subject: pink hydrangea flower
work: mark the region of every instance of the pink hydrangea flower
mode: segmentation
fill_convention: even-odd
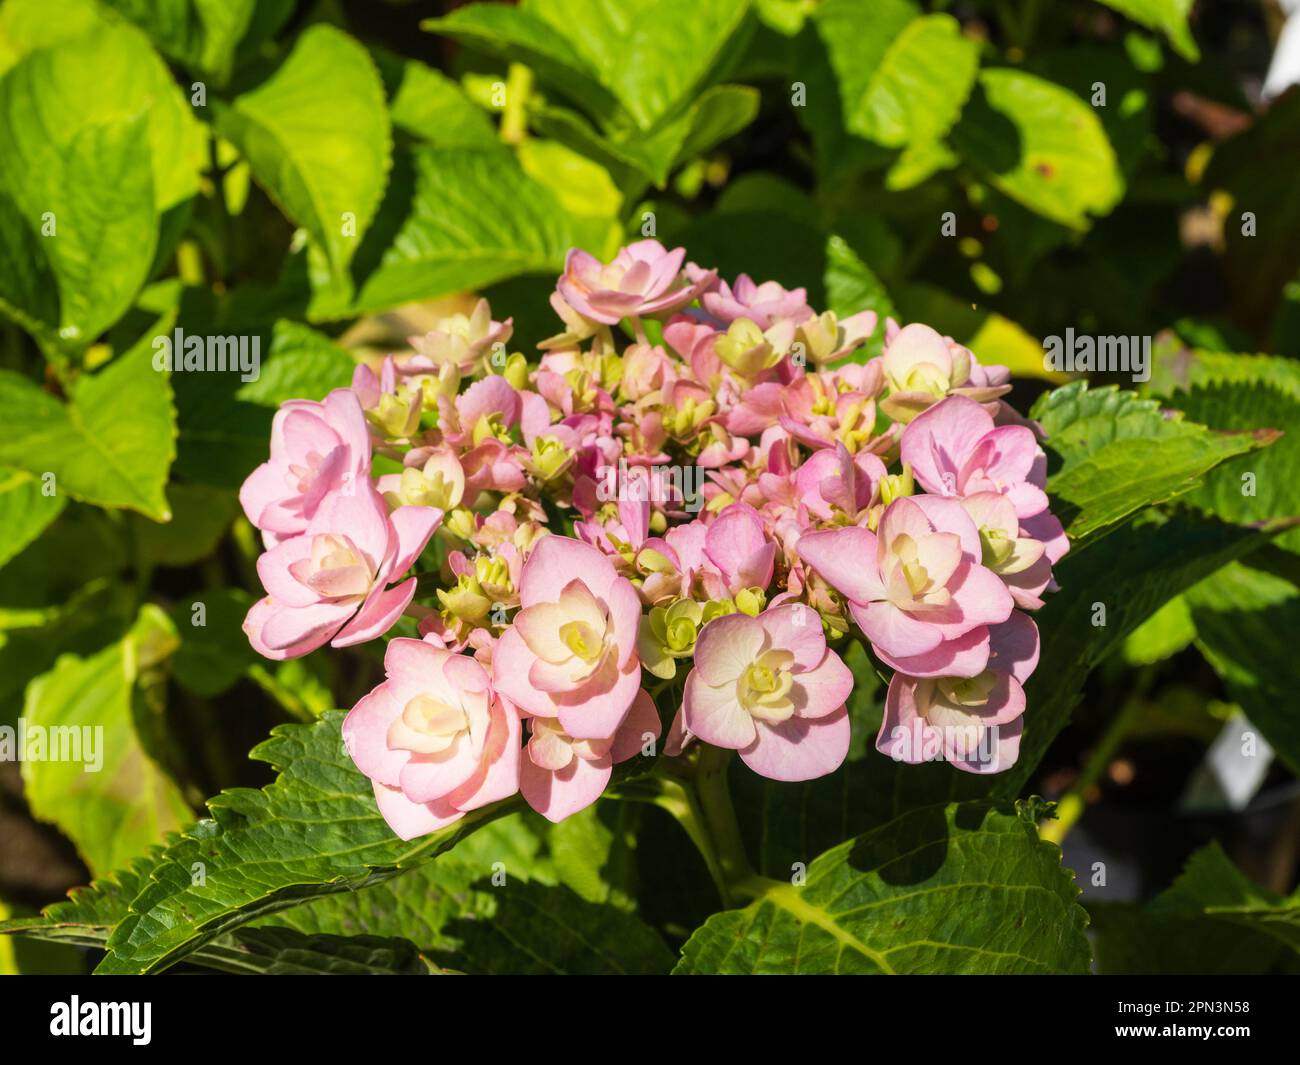
[[[901,328],[891,319],[886,326],[886,345],[881,364],[890,393],[881,403],[882,409],[893,418],[905,424],[946,396],[956,394],[989,405],[990,409],[997,407],[997,398],[1010,390],[1008,369],[1000,366],[981,367],[967,348],[944,337],[931,327],[917,323]]]
[[[853,686],[852,673],[826,644],[819,617],[807,606],[792,604],[769,609],[757,618],[738,613],[713,620],[702,629],[696,645],[693,669],[686,681],[681,721],[687,733],[716,746],[738,750],[743,761],[754,771],[772,779],[794,781],[811,779],[835,771],[847,754],[851,730],[845,705]]]
[[[617,324],[622,318],[669,314],[695,299],[716,280],[716,271],[708,271],[695,282],[684,282],[680,277],[685,253],[684,249],[667,250],[657,240],[645,239],[623,247],[609,264],[603,264],[586,252],[576,249],[570,251],[557,287],[559,292],[572,308],[588,319],[609,325]]]
[[[611,738],[577,740],[566,733],[557,718],[533,717],[529,719],[530,735],[520,761],[520,791],[531,807],[553,822],[557,822],[591,805],[607,787],[614,765],[632,758],[660,736],[661,725],[652,701],[646,692],[639,690],[627,715]]]
[[[327,494],[366,482],[370,476],[371,448],[369,431],[361,405],[352,389],[334,389],[322,403],[296,399],[282,405],[272,422],[270,460],[253,470],[240,489],[240,502],[250,522],[265,533],[268,545],[305,530]]]
[[[1015,603],[1002,580],[980,563],[982,551],[978,530],[958,502],[922,496],[898,498],[884,510],[876,535],[860,527],[811,532],[799,538],[797,553],[847,600],[851,615],[882,661],[912,676],[971,676],[985,669],[989,651],[987,626],[1007,620]]]
[[[506,345],[513,332],[513,321],[509,318],[502,322],[492,321],[488,300],[479,299],[470,315],[455,314],[439,320],[433,329],[422,336],[413,336],[408,339],[416,354],[397,366],[397,371],[405,376],[431,373],[436,375],[443,366],[453,366],[461,375],[468,375],[474,371],[482,358],[490,353],[495,345]]]
[[[413,578],[395,586],[422,551],[443,517],[439,509],[421,506],[402,506],[390,515],[376,490],[367,480],[352,492],[338,491],[325,498],[303,534],[284,540],[258,558],[257,570],[268,595],[251,606],[243,627],[255,650],[272,660],[299,657],[329,642],[337,648],[371,640],[385,633],[409,605],[417,584]]]
[[[342,730],[346,748],[360,770],[371,778],[380,812],[394,832],[403,839],[415,838],[452,823],[469,811],[514,794],[519,786],[521,723],[515,708],[493,691],[484,668],[473,659],[419,640],[401,638],[390,641],[385,652],[386,680],[359,701],[344,720]]]
[[[635,646],[641,615],[640,600],[630,581],[618,574],[609,558],[591,545],[553,534],[539,540],[523,566],[520,582],[520,610],[493,649],[493,671],[496,688],[531,715],[556,719],[567,734],[578,739],[607,739],[613,736],[628,713],[639,688],[641,669]]]
[[[1049,503],[1043,488],[1045,481],[1045,457],[1031,429],[1016,425],[995,426],[993,418],[980,404],[961,396],[950,396],[916,417],[901,434],[900,457],[910,465],[917,482],[932,494],[961,498],[981,492],[998,492],[1010,499],[1019,518],[1029,518],[1045,510]]]
[[[784,320],[800,323],[813,316],[813,311],[807,302],[805,288],[786,289],[775,280],[755,284],[747,274],[740,274],[733,287],[720,280],[714,290],[702,293],[701,303],[708,314],[721,323],[728,324],[740,318],[748,318],[765,332],[775,321]]]
[[[987,669],[973,677],[916,678],[898,671],[891,680],[876,745],[881,753],[911,764],[942,758],[963,771],[979,774],[998,773],[1010,768],[1018,758],[1026,701],[1022,686],[1039,659],[1037,626],[1025,615],[1015,611],[1007,621],[991,628],[991,651]]]

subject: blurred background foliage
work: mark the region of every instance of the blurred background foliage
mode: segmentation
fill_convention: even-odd
[[[652,235],[704,264],[808,289],[814,306],[928,322],[1015,373],[1018,409],[1069,376],[1044,370],[1042,337],[1065,333],[1156,337],[1154,373],[1140,393],[1217,430],[1286,429],[1273,446],[1221,465],[1179,501],[1234,523],[1300,512],[1300,106],[1300,57],[1277,49],[1286,12],[1271,0],[625,0],[527,0],[522,5],[265,0],[3,0],[0,28],[0,723],[103,724],[105,772],[47,763],[0,764],[0,900],[20,916],[137,857],[192,820],[209,794],[270,781],[271,767],[246,755],[274,726],[350,705],[380,674],[375,647],[275,664],[255,658],[239,628],[256,584],[254,533],[239,513],[236,488],[265,454],[273,409],[286,398],[318,396],[480,293],[513,321],[520,351],[556,330],[546,299],[571,245],[606,257],[631,236]],[[1023,790],[1063,799],[1054,834],[1080,878],[1102,970],[1296,969],[1300,800],[1300,670],[1291,643],[1300,624],[1300,530],[1291,530],[1166,601],[1109,656]],[[673,944],[715,908],[700,863],[660,811],[606,804],[557,833],[531,823],[510,838],[535,868],[533,887],[635,910]],[[152,339],[179,327],[187,334],[258,337],[262,376],[154,373]],[[493,908],[463,868],[464,890],[429,919],[429,941],[463,947],[452,924]],[[70,948],[4,940],[0,960],[25,971],[86,965]],[[1233,760],[1242,734],[1259,735],[1260,757]],[[295,935],[333,927],[317,912],[298,919]],[[282,927],[243,947],[274,955]],[[880,695],[863,682],[864,721]],[[640,861],[637,843],[675,860]],[[1257,496],[1241,495],[1242,473],[1256,476]]]

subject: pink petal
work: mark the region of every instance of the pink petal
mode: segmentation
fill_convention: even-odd
[[[627,716],[615,735],[609,754],[615,763],[620,763],[638,755],[649,740],[657,740],[661,733],[661,723],[653,701],[645,690],[640,690],[637,695]]]
[[[878,553],[876,536],[860,526],[841,529],[805,533],[799,538],[796,548],[798,555],[835,589],[852,602],[863,604],[884,599],[886,595],[876,564]]]
[[[854,685],[854,678],[852,672],[834,651],[827,650],[822,662],[812,669],[796,673],[793,694],[796,716],[803,718],[822,718],[844,706],[852,692]]]
[[[400,506],[391,513],[390,518],[397,540],[397,552],[385,575],[389,582],[399,579],[411,566],[423,551],[432,535],[441,523],[443,512],[438,508],[422,506]]]
[[[320,594],[296,579],[289,570],[294,563],[311,557],[313,537],[309,536],[295,536],[280,543],[258,557],[256,564],[258,575],[267,593],[283,605],[293,607],[307,607],[321,600]]]
[[[813,779],[832,773],[843,763],[848,751],[850,740],[850,725],[847,710],[842,708],[826,716],[814,719],[795,717],[776,725],[756,722],[757,735],[750,745],[740,750],[740,757],[750,769],[770,779],[785,781],[801,781]]]
[[[633,659],[621,670],[616,668],[611,658],[610,666],[596,675],[591,681],[569,692],[551,694],[550,698],[555,707],[560,721],[566,732],[575,739],[606,739],[613,736],[626,717],[640,687],[641,669],[639,662]]]
[[[520,791],[531,807],[552,822],[558,822],[592,804],[601,795],[612,773],[612,760],[609,756],[594,762],[576,757],[562,770],[553,773],[540,768],[526,756],[520,759]]]
[[[416,589],[417,581],[413,578],[395,587],[380,591],[377,586],[352,619],[331,642],[331,646],[338,647],[350,646],[379,637],[389,630],[410,603]]]
[[[850,612],[861,630],[878,654],[901,658],[907,658],[924,654],[935,649],[943,640],[942,632],[935,626],[919,620],[886,602],[873,602],[862,605],[850,601]]]
[[[757,620],[767,634],[770,647],[793,652],[796,666],[802,670],[811,670],[821,664],[826,656],[826,642],[818,612],[809,606],[797,603],[767,609]]]
[[[973,677],[987,669],[989,653],[989,630],[981,625],[958,637],[942,641],[937,647],[928,652],[913,656],[894,657],[873,646],[878,657],[888,666],[913,677]]]
[[[391,787],[398,786],[402,769],[411,753],[404,750],[391,750],[386,742],[390,725],[401,714],[403,705],[393,697],[386,684],[381,684],[356,703],[343,721],[342,730],[345,747],[353,761],[366,776]]]
[[[373,787],[376,801],[379,811],[389,826],[400,839],[408,840],[422,836],[453,823],[463,816],[462,812],[445,803],[418,804],[409,799],[397,788],[390,788],[374,780]]]
[[[900,443],[900,459],[911,466],[916,480],[929,492],[940,495],[955,495],[958,489],[958,478],[967,460],[979,441],[994,429],[993,419],[981,405],[962,396],[949,396],[916,417],[903,431]]]
[[[711,687],[701,675],[698,665],[688,677],[685,686],[682,713],[684,727],[700,739],[719,747],[739,749],[749,746],[756,737],[756,722],[737,702],[734,682]]]
[[[266,614],[259,638],[266,647],[282,653],[282,657],[300,657],[321,646],[332,636],[355,609],[355,604],[317,603],[307,607],[297,608],[276,604]]]
[[[1010,673],[1019,683],[1024,684],[1037,666],[1040,649],[1040,638],[1036,623],[1028,615],[1014,610],[1007,621],[989,628],[990,649],[988,669]]]
[[[698,637],[694,654],[695,668],[704,684],[715,686],[732,683],[753,663],[764,646],[767,636],[765,629],[756,619],[738,613],[717,618],[705,625]]]
[[[602,596],[617,576],[611,561],[597,549],[578,540],[551,534],[538,541],[523,568],[521,579],[520,597],[522,606],[527,607],[540,603],[558,601],[565,585],[575,578],[580,578],[595,595]]]

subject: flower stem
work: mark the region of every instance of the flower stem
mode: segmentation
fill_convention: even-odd
[[[500,139],[507,144],[517,144],[524,139],[527,128],[526,104],[531,91],[533,79],[532,71],[526,66],[513,62],[508,68],[506,88],[506,104],[500,127]]]
[[[731,906],[735,897],[747,893],[737,889],[754,879],[755,874],[745,853],[727,782],[727,770],[733,752],[702,743],[693,782],[693,789],[703,823],[713,847],[722,880],[720,887],[724,905]]]

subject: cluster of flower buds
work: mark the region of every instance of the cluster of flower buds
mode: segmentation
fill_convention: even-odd
[[[946,760],[963,771],[999,772],[1017,759],[1025,683],[1038,658],[1038,632],[1027,612],[1040,607],[1067,539],[1048,507],[1039,430],[1002,401],[1009,375],[924,324],[884,324],[883,353],[867,360],[862,348],[879,324],[871,311],[841,319],[809,307],[805,291],[742,276],[730,284],[651,239],[628,245],[608,264],[573,250],[550,301],[564,325],[533,361],[509,348],[513,321],[495,321],[483,300],[469,316],[457,315],[320,402],[291,401],[276,414],[269,460],[246,480],[240,501],[268,547],[257,567],[267,595],[251,608],[244,628],[258,652],[275,660],[380,638],[406,617],[385,653],[386,679],[349,712],[344,739],[394,832],[411,839],[514,792],[555,821],[591,804],[609,784],[614,764],[647,752],[689,759],[693,743],[733,749],[750,769],[775,780],[806,780],[835,771],[848,753],[853,676],[841,654],[856,639],[892,674],[877,748],[900,761]]]

